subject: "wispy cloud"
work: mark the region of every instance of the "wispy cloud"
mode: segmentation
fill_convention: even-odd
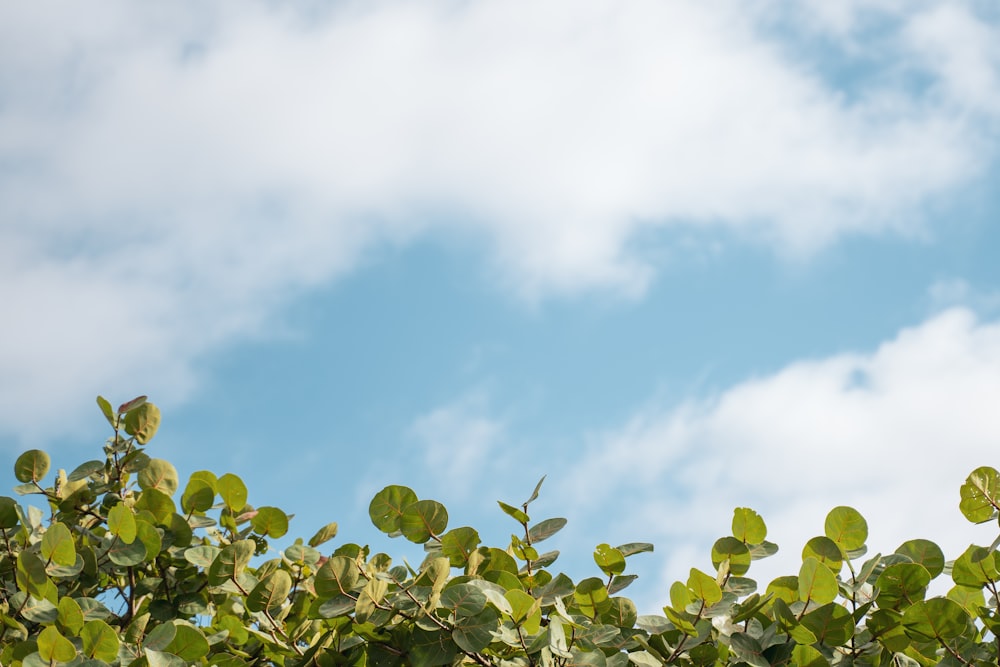
[[[453,498],[461,498],[471,490],[471,485],[484,479],[489,462],[496,460],[498,455],[496,448],[505,433],[505,427],[502,421],[490,413],[486,397],[480,393],[473,393],[449,404],[434,409],[416,419],[411,427],[411,432],[417,441],[414,455],[406,458],[416,459],[435,480],[446,483]]]
[[[1000,433],[1000,322],[979,322],[968,310],[954,308],[899,334],[873,351],[793,363],[775,374],[748,380],[702,402],[691,402],[670,410],[640,414],[620,429],[596,438],[572,475],[560,483],[562,498],[583,512],[598,505],[622,518],[614,525],[620,539],[646,538],[658,543],[666,592],[669,581],[686,576],[687,568],[707,564],[711,542],[728,533],[734,506],[749,506],[762,513],[770,529],[769,538],[784,548],[777,558],[754,567],[764,584],[773,576],[796,571],[800,550],[808,538],[822,533],[825,514],[836,505],[852,505],[869,519],[871,552],[890,552],[907,539],[919,537],[935,540],[954,558],[972,541],[990,543],[996,531],[970,525],[958,511],[958,489],[970,471],[982,465],[995,465]]]
[[[9,4],[0,9],[0,296],[5,308],[0,374],[11,379],[0,394],[0,424],[26,438],[73,428],[73,420],[42,420],[45,403],[75,404],[97,392],[136,385],[181,398],[197,383],[198,358],[228,341],[264,330],[281,302],[353,269],[373,244],[400,244],[433,230],[484,244],[498,280],[526,299],[598,288],[640,297],[658,267],[634,247],[637,234],[674,225],[728,230],[787,254],[807,254],[847,234],[921,234],[920,204],[975,176],[983,163],[982,124],[996,118],[996,28],[963,5],[871,3],[884,17],[888,51],[878,83],[845,97],[840,83],[783,50],[782,35],[760,30],[766,4],[561,1],[543,8],[523,1],[330,3],[296,11],[262,2],[211,8],[193,2],[154,7],[121,2],[94,7]],[[915,90],[893,64],[917,51],[928,57],[916,66],[935,89]],[[845,19],[840,41],[856,38]]]

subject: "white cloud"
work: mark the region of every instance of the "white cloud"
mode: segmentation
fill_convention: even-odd
[[[953,559],[971,542],[989,544],[996,535],[996,525],[972,526],[958,511],[958,488],[971,470],[984,465],[1000,466],[996,455],[1000,432],[1000,322],[978,322],[968,310],[954,308],[897,335],[872,352],[793,363],[777,373],[740,383],[710,400],[688,403],[671,410],[639,414],[620,430],[596,438],[571,475],[560,484],[565,503],[583,513],[598,506],[621,519],[612,524],[618,538],[654,540],[663,569],[663,594],[672,580],[686,577],[688,567],[709,567],[708,550],[716,538],[728,534],[733,507],[748,506],[760,512],[768,524],[769,538],[784,549],[774,559],[754,565],[763,586],[774,576],[797,572],[800,549],[810,537],[822,534],[826,512],[838,505],[854,506],[869,520],[871,552],[890,552],[907,539],[920,537],[937,541]]]
[[[41,2],[0,6],[0,292],[7,324],[0,335],[0,375],[10,379],[0,396],[0,424],[22,435],[74,429],[74,419],[42,421],[45,402],[80,404],[83,397],[136,384],[165,396],[183,397],[197,381],[197,359],[228,340],[260,331],[288,296],[352,270],[372,244],[401,243],[434,229],[486,242],[499,279],[526,299],[602,287],[639,297],[657,269],[635,246],[636,234],[674,224],[727,229],[793,254],[808,253],[848,233],[922,234],[919,204],[974,176],[984,156],[978,126],[963,114],[963,96],[975,87],[974,110],[991,109],[997,70],[988,27],[969,12],[941,9],[953,19],[940,29],[914,27],[908,47],[936,55],[948,40],[972,38],[977,46],[949,52],[948,66],[925,65],[950,96],[925,98],[892,79],[851,99],[756,30],[757,10],[727,3],[564,0],[543,7],[522,0],[384,2],[311,5],[299,15],[270,3],[145,5],[117,1],[95,7]],[[925,10],[888,4],[883,10],[902,25]]]
[[[496,448],[504,434],[505,428],[503,422],[489,414],[486,398],[483,394],[474,393],[447,405],[436,408],[416,419],[412,425],[411,432],[418,441],[415,458],[435,479],[446,485],[453,496],[462,497],[471,490],[470,486],[474,481],[483,479],[489,463],[497,458]]]

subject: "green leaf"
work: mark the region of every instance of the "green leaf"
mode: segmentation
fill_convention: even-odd
[[[747,545],[734,537],[722,537],[713,544],[711,555],[713,565],[717,570],[723,562],[728,561],[730,571],[733,575],[740,576],[748,571],[751,561],[751,555]]]
[[[461,568],[466,566],[472,553],[476,550],[480,542],[480,537],[477,531],[470,527],[458,527],[447,532],[441,536],[441,553],[449,559],[451,566]]]
[[[17,480],[23,483],[36,483],[42,480],[47,473],[50,467],[50,459],[48,454],[41,450],[33,449],[25,452],[18,457],[15,463],[14,469],[14,473]]]
[[[169,527],[176,512],[176,508],[172,498],[156,488],[150,488],[142,491],[134,506],[134,510],[138,512],[145,510],[150,512],[154,517],[157,524]]]
[[[546,475],[543,475],[534,488],[533,492],[528,499],[521,505],[526,506],[530,505],[533,501],[537,499],[542,485],[546,478]]]
[[[528,515],[522,510],[501,501],[497,501],[501,509],[509,516],[510,516],[520,523],[527,524],[530,520]]]
[[[811,601],[821,605],[829,603],[836,599],[838,592],[838,584],[835,576],[828,568],[815,558],[809,557],[804,560],[798,576],[798,594],[801,601]]]
[[[965,482],[960,488],[960,510],[967,519],[974,523],[981,523],[992,519],[996,514],[999,501],[997,497],[1000,486],[1000,473],[992,467],[980,467],[970,473]]]
[[[766,537],[767,531],[765,523],[758,513],[749,508],[735,508],[732,524],[732,532],[734,537],[747,545],[758,544],[764,541]]]
[[[215,501],[216,490],[215,485],[205,480],[191,477],[188,482],[181,499],[181,506],[185,513],[202,512],[206,511],[212,507]]]
[[[251,528],[258,534],[275,538],[279,538],[285,535],[288,530],[289,519],[285,512],[280,509],[275,507],[266,506],[258,509],[256,513],[251,520]]]
[[[759,642],[748,634],[741,632],[735,632],[730,637],[730,646],[734,653],[738,657],[744,662],[754,667],[770,667],[770,663],[763,655],[763,650]]]
[[[828,537],[818,536],[809,540],[803,548],[802,556],[803,560],[811,557],[816,559],[830,569],[834,574],[838,574],[842,570],[843,557],[843,553],[840,546],[835,541]]]
[[[607,544],[601,544],[597,546],[593,555],[595,561],[598,566],[606,575],[611,576],[621,574],[625,569],[626,565],[625,558],[619,550],[614,548]]]
[[[228,473],[221,476],[218,480],[217,485],[217,489],[223,501],[230,510],[234,512],[238,512],[243,509],[246,505],[248,494],[247,488],[242,480],[238,476]]]
[[[933,542],[925,539],[914,539],[903,543],[895,552],[908,558],[926,568],[932,579],[935,578],[943,572],[945,564],[945,555],[939,546]]]
[[[152,561],[159,555],[163,547],[163,542],[159,532],[154,525],[142,519],[136,520],[137,533],[137,539],[141,541],[146,551],[146,556],[145,561]]]
[[[278,609],[287,599],[292,587],[292,579],[286,570],[278,569],[258,583],[251,592],[247,599],[247,608],[253,612]]]
[[[79,604],[71,597],[62,597],[59,601],[57,608],[58,613],[57,622],[61,631],[71,636],[77,636],[84,626],[84,621],[83,612]]]
[[[41,541],[41,551],[42,557],[46,562],[64,566],[73,566],[76,561],[76,553],[73,538],[67,526],[60,522],[55,522],[47,529]]]
[[[723,593],[715,578],[706,574],[695,568],[691,568],[687,586],[696,599],[702,600],[709,606],[714,604],[722,599]]]
[[[124,544],[130,544],[135,540],[137,533],[137,529],[136,520],[132,510],[120,501],[109,510],[107,519],[108,529],[111,534],[117,536]]]
[[[55,626],[49,626],[42,630],[38,636],[37,640],[38,644],[38,651],[43,660],[47,662],[68,662],[74,659],[77,654],[76,650],[72,643],[67,639],[57,630]]]
[[[802,626],[807,629],[816,637],[817,641],[832,647],[845,645],[854,634],[855,623],[850,611],[841,605],[830,602],[804,615],[801,620]]]
[[[144,544],[140,541],[136,540],[131,543],[125,543],[117,539],[111,544],[107,554],[108,558],[115,564],[122,567],[129,567],[137,565],[143,562],[147,557],[147,552]]]
[[[654,551],[654,544],[643,542],[632,542],[619,545],[615,547],[627,558],[633,555],[641,553],[650,553]]]
[[[196,662],[208,654],[210,647],[204,635],[198,628],[177,622],[175,635],[165,650],[167,653],[175,655],[187,662]]]
[[[528,532],[529,541],[533,544],[540,542],[552,536],[561,530],[567,523],[566,518],[551,518],[542,521],[531,527]]]
[[[359,574],[357,566],[353,560],[340,556],[335,556],[326,560],[316,573],[314,580],[314,586],[317,594],[321,599],[349,593],[353,590],[358,580]]]
[[[178,656],[171,653],[151,649],[147,647],[145,650],[145,657],[149,667],[187,667],[188,662]]]
[[[395,533],[400,530],[400,524],[404,511],[412,504],[418,501],[416,494],[408,487],[395,485],[391,485],[384,488],[374,496],[369,507],[369,515],[374,525],[381,531],[388,534]]]
[[[235,580],[245,569],[256,551],[256,544],[251,540],[240,540],[224,547],[211,564],[208,574],[209,585],[218,586],[230,580]]]
[[[878,592],[876,600],[880,608],[899,609],[923,599],[926,592],[927,586],[932,578],[924,566],[917,563],[902,562],[888,565],[879,576],[875,585]]]
[[[179,483],[178,474],[174,466],[168,461],[154,458],[138,473],[138,485],[144,490],[154,488],[171,497],[176,491]]]
[[[42,560],[35,553],[28,551],[22,551],[17,558],[16,582],[19,589],[38,599],[43,599],[50,583]]]
[[[154,437],[159,427],[161,415],[159,410],[153,403],[143,402],[142,404],[128,409],[125,415],[125,430],[129,435],[133,435],[138,443],[145,445]]]
[[[112,427],[116,427],[115,420],[115,416],[111,404],[102,396],[98,395],[96,401],[102,413],[108,422]]]
[[[84,627],[80,635],[83,643],[83,652],[86,657],[110,663],[117,658],[120,644],[117,631],[102,620],[90,620]]]
[[[594,618],[597,614],[607,610],[610,606],[609,597],[604,582],[595,577],[582,580],[577,586],[574,593],[574,599],[583,614],[589,617]]]
[[[432,667],[451,664],[458,652],[458,647],[448,634],[438,630],[424,630],[418,627],[412,632],[410,647],[408,654],[410,664],[421,667]]]
[[[797,644],[792,652],[792,664],[798,667],[828,667],[829,663],[818,650],[809,645]]]
[[[963,607],[951,599],[938,597],[924,601],[920,601],[907,608],[903,613],[902,622],[906,635],[917,641],[945,641],[957,638],[965,632],[969,618],[967,613]]]
[[[69,482],[75,482],[90,478],[99,474],[104,474],[106,462],[97,460],[91,460],[79,465],[71,472],[67,478]]]
[[[335,522],[331,522],[319,529],[310,539],[308,543],[310,547],[317,547],[335,537],[338,531],[338,524]]]
[[[979,588],[990,582],[999,581],[1000,577],[991,551],[985,548],[974,545],[970,545],[954,563],[952,569],[952,577],[955,584]]]
[[[16,501],[12,498],[4,496],[0,496],[0,529],[7,529],[16,527],[20,521],[18,511],[18,507]]]
[[[483,650],[493,642],[493,632],[497,631],[500,620],[500,616],[494,608],[485,606],[481,611],[473,615],[460,616],[457,620],[452,635],[455,644],[464,651],[472,653],[477,653]]]
[[[419,500],[410,504],[404,511],[399,524],[400,530],[409,541],[420,544],[426,542],[432,537],[437,537],[444,533],[447,527],[448,513],[443,505],[433,500]]]
[[[844,506],[839,506],[830,511],[826,518],[825,525],[825,535],[835,542],[845,553],[861,548],[866,542],[868,535],[868,529],[867,522],[859,512],[853,508]]]
[[[487,605],[486,595],[478,587],[468,583],[461,583],[447,586],[442,592],[440,598],[441,606],[452,611],[459,617],[474,616],[482,611]]]

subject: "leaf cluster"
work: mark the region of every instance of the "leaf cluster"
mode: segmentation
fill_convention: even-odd
[[[70,666],[173,667],[192,665],[239,667],[250,665],[384,667],[466,665],[505,667],[630,667],[741,665],[998,665],[1000,538],[989,546],[972,546],[951,562],[933,542],[913,538],[890,554],[867,555],[867,521],[852,507],[836,507],[827,515],[822,532],[804,545],[798,570],[762,588],[748,575],[754,562],[777,553],[763,519],[750,508],[736,508],[729,533],[715,541],[705,566],[672,585],[662,614],[640,615],[633,602],[621,594],[637,577],[627,572],[630,557],[654,550],[648,543],[600,544],[594,550],[595,575],[576,582],[554,568],[560,552],[541,547],[567,524],[564,518],[531,519],[531,509],[545,478],[520,505],[498,502],[515,527],[508,544],[484,545],[475,527],[451,527],[446,507],[403,486],[387,486],[372,499],[368,514],[379,531],[424,546],[424,559],[416,567],[352,542],[328,546],[337,536],[337,523],[329,523],[270,559],[269,541],[286,535],[291,516],[279,508],[250,506],[248,489],[237,475],[197,471],[182,484],[174,465],[146,453],[161,421],[158,408],[141,396],[116,408],[100,396],[97,401],[112,431],[100,458],[51,475],[50,457],[40,449],[26,452],[15,461],[16,494],[41,496],[45,510],[0,496],[0,664],[15,667]],[[997,520],[1000,503],[1000,473],[986,466],[973,471],[960,489],[962,515],[976,523]],[[953,582],[947,595],[928,597],[929,585],[941,576]]]

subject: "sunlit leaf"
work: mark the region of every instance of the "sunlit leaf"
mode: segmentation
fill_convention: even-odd
[[[238,512],[246,506],[248,495],[247,487],[239,477],[230,473],[227,473],[218,478],[217,487],[218,492],[226,506],[233,512]]]
[[[126,433],[135,436],[136,441],[142,444],[147,444],[155,435],[160,424],[161,417],[159,408],[151,403],[145,402],[136,407],[129,408],[125,414],[124,424]]]
[[[258,508],[257,513],[251,520],[251,525],[254,531],[259,534],[274,538],[279,538],[283,536],[287,533],[289,524],[288,516],[280,508],[266,506]]]
[[[906,609],[903,614],[902,621],[905,633],[913,639],[918,641],[947,640],[954,639],[962,635],[966,630],[969,618],[967,613],[963,607],[951,599],[939,597],[917,602]]]
[[[46,530],[41,543],[41,555],[46,562],[64,566],[73,566],[76,561],[76,554],[74,541],[69,529],[63,522],[55,522]]]
[[[33,449],[25,452],[17,458],[14,467],[15,478],[22,483],[36,483],[42,480],[48,472],[50,465],[50,457],[46,452],[37,449]]]
[[[154,458],[139,472],[138,481],[140,488],[145,489],[155,488],[170,496],[176,492],[179,483],[178,474],[174,466],[168,461]]]
[[[317,547],[335,537],[338,531],[338,524],[335,522],[331,522],[319,529],[310,539],[308,543],[310,547]]]
[[[992,467],[984,466],[976,469],[970,474],[960,488],[960,510],[967,519],[974,523],[981,523],[991,519],[997,514],[997,508],[1000,503],[997,498],[1000,487],[1000,473]]]
[[[803,601],[809,601],[822,605],[834,601],[838,594],[838,584],[836,578],[830,569],[814,558],[809,557],[804,560],[798,576],[798,591],[799,599]]]
[[[130,544],[135,540],[137,533],[137,529],[135,517],[131,509],[123,503],[119,502],[109,510],[107,520],[108,530],[111,534],[117,536],[124,544]]]
[[[425,542],[432,537],[437,537],[444,533],[447,527],[448,519],[448,513],[443,505],[433,500],[419,500],[407,506],[399,522],[399,528],[405,537],[412,542],[420,544]]]
[[[732,532],[734,537],[742,542],[749,545],[758,544],[764,541],[766,537],[767,531],[765,523],[758,513],[749,508],[735,508],[732,524]]]

